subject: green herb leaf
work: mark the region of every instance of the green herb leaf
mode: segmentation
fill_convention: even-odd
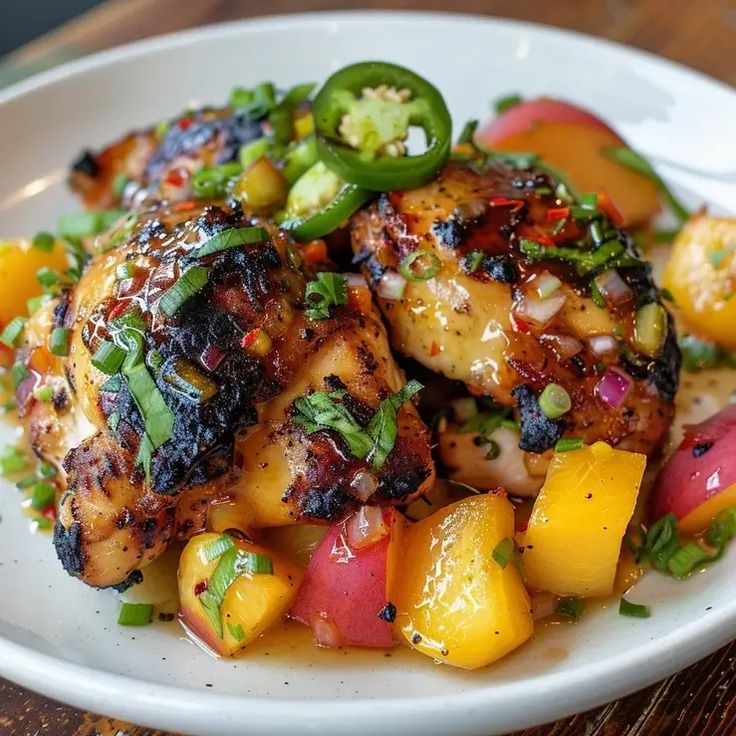
[[[210,238],[194,252],[194,258],[200,258],[225,251],[243,245],[262,242],[268,238],[268,232],[265,228],[259,227],[244,227],[242,228],[230,228],[219,233]]]
[[[186,270],[172,286],[163,294],[158,303],[159,308],[168,316],[171,317],[193,296],[201,290],[207,283],[209,276],[209,269],[201,266],[192,266]]]
[[[509,563],[513,564],[517,569],[519,573],[523,578],[524,573],[522,560],[517,547],[515,540],[507,537],[499,541],[492,553],[492,557],[501,569],[505,569]]]
[[[584,603],[582,599],[575,597],[564,597],[559,600],[555,609],[555,614],[576,620],[579,619],[582,614],[584,607]]]
[[[641,618],[648,618],[650,615],[649,609],[646,605],[633,603],[628,601],[624,598],[621,598],[619,608],[619,614],[625,616]]]
[[[494,103],[494,108],[497,114],[501,114],[507,110],[517,105],[523,101],[523,99],[521,95],[517,93],[512,93],[497,99]]]
[[[327,272],[317,273],[316,279],[307,284],[305,292],[305,315],[312,320],[328,319],[330,315],[330,307],[347,304],[347,280],[344,275]]]
[[[154,608],[152,604],[142,603],[134,603],[124,602],[121,607],[118,619],[118,624],[124,626],[142,626],[149,625],[153,619],[153,612]]]
[[[673,193],[647,160],[639,153],[625,146],[611,147],[602,149],[604,155],[611,160],[624,166],[647,178],[654,183],[663,199],[675,216],[684,224],[690,217],[690,212]]]
[[[573,264],[580,275],[585,275],[596,269],[608,266],[615,260],[617,265],[638,265],[641,261],[626,254],[624,245],[619,240],[610,240],[604,243],[596,250],[585,250],[580,248],[565,246],[546,246],[533,240],[524,239],[520,240],[520,252],[531,261],[560,260]]]

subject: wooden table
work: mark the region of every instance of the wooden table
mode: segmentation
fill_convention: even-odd
[[[448,10],[524,19],[574,29],[646,49],[689,66],[736,85],[736,2],[732,0],[567,0],[559,3],[546,0],[429,0],[420,3],[407,0],[372,0],[361,7]],[[547,726],[524,731],[523,736],[732,736],[736,733],[736,642],[686,670],[640,692],[606,706]],[[0,85],[84,54],[147,36],[208,23],[276,13],[342,9],[359,5],[342,0],[143,0],[113,0],[0,61]],[[66,707],[0,680],[0,736],[34,736],[39,733],[57,736],[144,736],[167,735]]]

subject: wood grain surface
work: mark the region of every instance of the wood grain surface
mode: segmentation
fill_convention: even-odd
[[[573,29],[635,46],[688,65],[731,84],[736,84],[736,0],[528,0],[429,0],[421,3],[407,0],[372,0],[361,4],[334,0],[114,0],[0,60],[0,84],[18,79],[68,59],[144,37],[209,23],[269,14],[353,8],[448,10],[522,19]],[[545,726],[520,732],[514,736],[734,736],[736,732],[736,642],[695,665],[651,687],[603,707]],[[170,735],[69,708],[0,680],[0,736],[166,736]]]

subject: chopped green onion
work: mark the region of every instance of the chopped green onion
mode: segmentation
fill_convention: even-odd
[[[523,567],[516,543],[512,538],[506,537],[499,541],[492,552],[492,558],[498,564],[501,569],[505,569],[509,563],[513,564],[523,577]]]
[[[25,478],[19,481],[14,485],[20,490],[24,490],[36,485],[38,482],[38,478],[34,475]]]
[[[680,231],[680,228],[669,228],[667,229],[662,228],[658,229],[655,229],[653,233],[655,241],[663,243],[672,243]]]
[[[275,144],[272,138],[264,136],[256,139],[241,147],[239,154],[239,158],[242,169],[247,169],[256,161],[274,151]]]
[[[163,295],[159,301],[159,307],[169,317],[173,316],[188,300],[202,289],[207,283],[209,276],[209,269],[201,266],[192,266],[183,273],[179,278]]]
[[[576,620],[579,619],[583,612],[584,604],[582,599],[575,597],[564,597],[559,600],[555,609],[555,614]]]
[[[164,360],[163,356],[160,351],[156,349],[151,349],[148,353],[146,357],[146,363],[151,370],[156,374],[158,374],[162,367]]]
[[[494,109],[497,114],[501,114],[512,107],[516,106],[524,100],[521,95],[517,93],[512,93],[497,99],[494,103]]]
[[[671,210],[680,221],[684,223],[689,219],[690,213],[687,209],[672,192],[648,161],[639,153],[625,146],[602,148],[603,154],[610,159],[630,169],[652,181]]]
[[[122,383],[122,379],[120,375],[114,375],[99,387],[101,392],[118,393],[120,390]]]
[[[25,379],[30,377],[30,374],[27,368],[23,363],[19,362],[15,362],[13,365],[11,372],[12,372],[13,386],[15,389]]]
[[[470,273],[476,272],[482,263],[484,258],[484,253],[481,251],[471,251],[463,256],[461,259],[461,264],[464,270]]]
[[[113,375],[119,370],[127,353],[121,348],[109,341],[103,341],[93,355],[91,361],[93,366],[107,375]]]
[[[558,441],[555,446],[555,452],[560,453],[581,449],[584,445],[584,442],[582,438],[563,438]]]
[[[53,486],[47,483],[40,482],[34,485],[31,500],[31,507],[35,510],[41,511],[51,505],[55,500],[55,490]]]
[[[120,611],[118,619],[118,624],[124,626],[143,626],[148,625],[152,622],[154,605],[145,603],[135,603],[123,602]]]
[[[408,281],[417,282],[429,280],[435,277],[439,270],[440,266],[439,258],[431,250],[419,248],[408,255],[400,262],[399,271]]]
[[[45,290],[49,290],[53,286],[61,282],[61,278],[58,272],[46,266],[44,266],[37,271],[37,280]]]
[[[268,238],[268,231],[262,227],[245,227],[241,228],[230,228],[219,233],[210,238],[195,251],[194,258],[202,258],[217,253],[225,251],[238,246],[262,242]]]
[[[459,135],[456,142],[457,145],[465,145],[467,144],[474,145],[474,136],[479,124],[478,119],[471,119],[466,122]]]
[[[33,239],[32,246],[37,249],[48,253],[52,252],[55,244],[55,238],[51,233],[45,232],[39,232]]]
[[[676,549],[669,558],[667,562],[667,567],[676,578],[684,578],[691,574],[700,564],[711,561],[711,555],[699,545],[694,542],[689,542]]]
[[[0,335],[0,342],[11,348],[16,346],[22,337],[27,322],[26,318],[16,316],[7,324]]]
[[[714,548],[721,548],[736,535],[736,507],[729,507],[718,513],[711,522],[706,532],[705,541]]]
[[[347,280],[345,275],[327,272],[321,272],[316,275],[316,279],[307,284],[304,298],[306,307],[305,314],[310,320],[318,320],[330,318],[330,307],[347,304]]]
[[[121,197],[126,187],[130,180],[125,174],[118,173],[113,181],[113,192],[116,197],[119,198]]]
[[[666,570],[670,558],[680,546],[677,520],[673,513],[669,512],[654,523],[647,532],[646,537],[645,550],[657,570],[662,571]]]
[[[47,518],[43,516],[39,515],[32,518],[36,525],[36,529],[41,530],[47,530],[51,528],[51,521]]]
[[[28,315],[31,316],[49,301],[51,297],[47,294],[43,294],[31,298],[27,300],[27,307]]]
[[[272,559],[268,556],[260,553],[248,552],[245,565],[245,571],[254,574],[273,575],[274,569]]]
[[[89,211],[66,213],[61,216],[58,223],[58,232],[62,237],[76,239],[100,234],[108,229],[127,212],[121,210],[102,210],[98,211]]]
[[[230,635],[239,643],[243,641],[245,637],[245,633],[243,628],[241,624],[233,624],[229,622],[227,624]]]
[[[58,472],[56,466],[49,462],[43,461],[39,467],[39,473],[42,477],[47,478],[52,478],[56,476]]]
[[[521,239],[519,246],[522,254],[531,261],[554,260],[561,260],[575,265],[578,275],[585,275],[594,270],[605,266],[615,260],[616,264],[625,266],[641,264],[639,260],[625,253],[625,246],[619,240],[610,240],[603,243],[595,250],[584,250],[578,247],[558,246],[546,246],[533,240]]]
[[[119,425],[121,418],[121,414],[117,411],[112,412],[107,419],[107,424],[112,432],[116,432]]]
[[[130,328],[142,334],[146,333],[147,325],[139,308],[135,307],[128,310],[111,321],[111,326],[122,331],[125,328]]]
[[[63,357],[67,356],[69,352],[69,331],[67,328],[57,327],[51,333],[49,344],[49,349],[52,354]]]
[[[226,534],[221,534],[218,538],[207,546],[204,550],[206,560],[210,562],[218,558],[227,551],[235,546],[230,536]]]
[[[116,280],[121,281],[131,278],[134,274],[135,269],[134,264],[130,261],[126,261],[123,263],[119,264],[116,270],[115,274]]]
[[[654,357],[660,352],[665,335],[667,324],[667,313],[662,305],[656,302],[651,302],[639,308],[635,316],[634,331],[634,345],[639,352],[650,357]]]
[[[39,387],[34,388],[32,394],[35,399],[43,403],[47,403],[52,401],[53,397],[53,388],[48,385],[44,385]]]
[[[17,407],[17,403],[12,399],[7,401],[0,404],[0,409],[4,412],[8,412],[13,410]]]
[[[650,615],[649,609],[646,605],[633,603],[628,601],[624,598],[621,598],[619,608],[619,614],[625,616],[641,618],[648,618]]]
[[[228,105],[245,114],[252,120],[258,120],[266,116],[276,105],[276,92],[273,83],[269,82],[263,82],[252,88],[235,87],[231,92]]]
[[[162,378],[178,392],[184,395],[188,398],[201,404],[205,403],[217,393],[218,389],[214,381],[199,370],[190,362],[184,359],[176,359],[173,364],[167,370]]]
[[[568,393],[560,384],[550,383],[544,389],[540,395],[538,400],[539,406],[546,417],[550,419],[556,419],[564,415],[571,409],[572,405],[570,397]]]
[[[223,198],[227,195],[229,183],[242,172],[243,167],[237,162],[230,162],[216,167],[205,167],[201,169],[192,177],[191,184],[194,195],[199,198]]]
[[[28,465],[27,459],[25,455],[15,447],[6,445],[0,452],[0,472],[4,475],[18,472],[25,469]]]

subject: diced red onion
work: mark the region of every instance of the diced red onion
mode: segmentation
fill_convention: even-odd
[[[595,282],[605,301],[612,306],[616,306],[629,301],[633,298],[633,293],[615,269],[609,269],[596,277]]]
[[[375,506],[364,506],[347,519],[345,526],[347,541],[351,549],[356,551],[374,544],[379,541],[390,532],[384,520],[382,508]]]
[[[514,313],[524,321],[533,323],[539,326],[543,326],[549,323],[564,305],[567,300],[566,294],[557,293],[545,299],[541,299],[529,296],[524,297],[514,305]]]
[[[339,648],[341,645],[341,638],[336,625],[324,615],[316,614],[310,618],[310,627],[313,633],[317,646],[329,648]]]
[[[632,379],[628,374],[618,368],[608,367],[596,387],[595,391],[602,401],[612,408],[616,409],[620,407],[631,389]]]
[[[211,343],[210,342],[204,349],[200,357],[200,361],[204,368],[213,373],[219,366],[226,355],[226,352],[216,345]]]
[[[550,297],[558,290],[562,283],[557,277],[546,271],[545,271],[537,275],[530,284],[540,299],[546,299]]]
[[[406,285],[406,280],[402,275],[395,271],[387,271],[381,278],[377,287],[377,295],[383,299],[395,301],[402,299]]]
[[[572,357],[578,353],[583,349],[583,345],[578,339],[568,335],[552,334],[544,334],[540,336],[540,342],[551,347],[561,360],[566,360]]]
[[[367,501],[375,492],[378,486],[378,479],[372,474],[366,471],[359,471],[353,478],[350,484],[351,493],[362,502]]]
[[[347,288],[367,288],[368,285],[363,275],[359,273],[347,273],[346,278]]]
[[[615,338],[610,335],[594,335],[588,339],[591,350],[597,355],[604,355],[618,350],[618,344]]]

